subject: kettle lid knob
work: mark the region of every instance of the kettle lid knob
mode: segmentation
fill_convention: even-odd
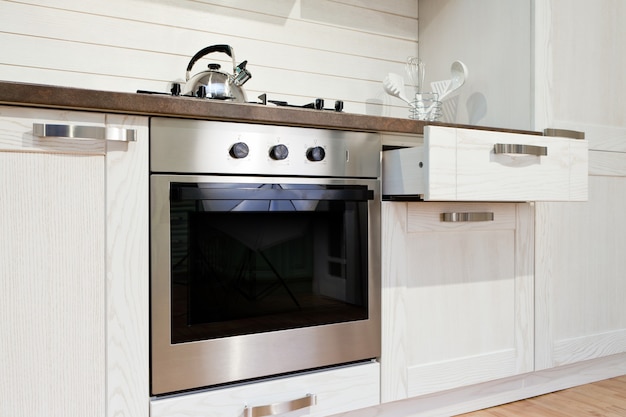
[[[215,71],[220,69],[221,67],[221,65],[216,63],[209,63],[208,66],[209,70],[215,70]]]

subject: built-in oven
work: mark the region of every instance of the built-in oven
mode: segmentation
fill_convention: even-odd
[[[150,125],[151,203],[151,393],[155,395],[256,379],[377,358],[380,354],[380,172],[381,143],[378,134],[225,122],[153,118]]]

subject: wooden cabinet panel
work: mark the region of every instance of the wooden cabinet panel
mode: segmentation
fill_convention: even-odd
[[[106,254],[106,304],[107,318],[106,322],[107,376],[107,417],[148,417],[149,411],[149,217],[148,118],[117,115],[106,115],[106,125],[110,127],[135,129],[136,141],[130,142],[106,141]]]
[[[73,139],[54,137],[41,138],[33,134],[33,123],[44,124],[44,123],[76,126],[105,127],[105,115],[97,113],[80,112],[65,110],[52,110],[20,107],[0,106],[0,151],[55,153],[90,155],[105,155],[105,142],[101,140],[95,140],[84,138]]]
[[[386,151],[383,156],[383,195],[421,195],[425,201],[583,201],[587,199],[587,176],[588,168],[587,145],[586,141],[533,135],[472,129],[426,126],[423,146]]]
[[[16,417],[45,416],[102,417],[105,407],[104,204],[104,155],[51,154],[42,152],[0,152],[0,298],[0,364],[3,375],[0,379],[0,415]],[[5,130],[0,137],[21,136],[17,131],[7,134]]]
[[[457,157],[456,161],[457,187],[456,199],[461,200],[477,199],[495,201],[556,201],[587,200],[587,145],[585,141],[560,138],[464,129],[457,129]],[[504,151],[496,154],[495,145],[504,145]],[[546,155],[535,155],[534,151],[545,151]],[[575,178],[577,183],[571,183]]]
[[[148,118],[40,109],[0,106],[0,278],[0,349],[0,362],[4,375],[0,382],[0,416],[20,416],[48,415],[72,417],[145,416],[149,415],[148,318]],[[96,127],[96,132],[112,132],[119,128],[135,130],[137,142],[124,142],[78,137],[42,137],[33,133],[33,123]]]
[[[533,369],[533,211],[529,204],[457,203],[386,203],[383,207],[383,312],[382,402],[422,395],[528,372]],[[475,222],[442,222],[442,213],[490,213],[494,220]]]
[[[537,369],[546,369],[567,364],[600,362],[593,359],[626,352],[626,308],[623,299],[626,292],[626,218],[626,134],[623,108],[626,83],[621,75],[626,67],[626,61],[620,59],[623,42],[601,42],[601,40],[624,39],[625,27],[619,23],[626,14],[626,4],[619,2],[601,2],[594,4],[581,0],[566,2],[557,1],[535,2],[535,37],[537,45],[534,58],[535,90],[535,123],[538,128],[551,127],[584,131],[589,142],[589,200],[584,203],[537,203],[537,264],[536,268],[537,344]],[[601,100],[603,105],[587,109],[577,104],[580,90],[592,89],[586,99],[591,102]],[[591,60],[585,49],[594,51]],[[575,24],[583,19],[587,23],[582,26]],[[572,43],[583,47],[571,48]],[[577,61],[584,64],[572,67]]]
[[[590,202],[582,203],[544,203],[537,206],[537,318],[537,369],[543,369],[626,352],[626,304],[623,299],[626,292],[626,217],[626,176],[590,176]],[[621,155],[622,167],[626,167],[626,153],[617,153]]]

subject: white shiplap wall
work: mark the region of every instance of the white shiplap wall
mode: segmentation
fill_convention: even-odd
[[[193,55],[206,46],[225,43],[233,46],[238,62],[246,60],[253,77],[245,86],[249,101],[255,101],[258,94],[267,93],[269,98],[289,101],[294,104],[305,104],[320,96],[330,103],[338,98],[345,101],[345,111],[352,113],[408,117],[407,105],[383,92],[381,81],[388,72],[404,73],[404,62],[408,56],[417,55],[417,0],[394,0],[390,2],[375,0],[29,0],[0,0],[0,80],[26,82],[114,91],[133,92],[138,89],[168,91],[170,82],[184,80],[186,66]],[[191,74],[203,71],[208,61],[221,63],[228,72],[232,71],[227,55],[214,53],[195,65]]]

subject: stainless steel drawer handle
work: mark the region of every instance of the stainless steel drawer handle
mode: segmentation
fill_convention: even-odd
[[[441,213],[441,222],[473,222],[494,221],[494,212],[450,212],[448,213]]]
[[[44,138],[51,137],[58,137],[72,139],[89,139],[106,140],[130,142],[136,141],[136,130],[112,127],[87,126],[73,125],[47,124],[33,123],[33,135]]]
[[[508,144],[496,143],[494,146],[494,154],[521,154],[537,156],[547,156],[548,148],[543,146],[539,146],[520,144]]]
[[[316,405],[317,401],[317,396],[314,394],[308,394],[306,397],[280,403],[250,407],[245,407],[244,412],[245,410],[244,417],[260,417],[271,416],[288,412]]]
[[[547,128],[543,130],[544,136],[563,137],[567,138],[583,140],[585,137],[585,132],[563,129]]]

